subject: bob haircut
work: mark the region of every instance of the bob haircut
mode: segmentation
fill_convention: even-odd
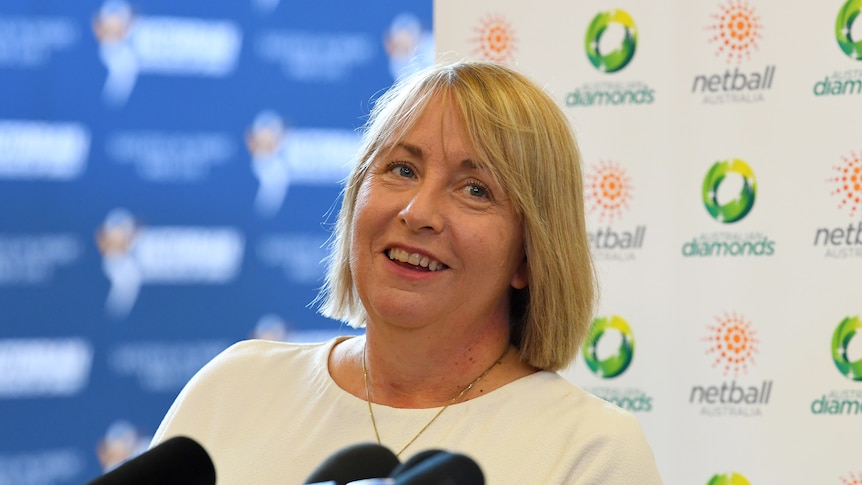
[[[331,239],[326,278],[318,299],[321,314],[361,328],[368,318],[355,289],[349,261],[357,194],[371,162],[411,129],[431,99],[440,96],[459,116],[481,164],[485,165],[507,193],[523,226],[526,256],[529,270],[528,287],[511,291],[510,339],[524,361],[537,368],[560,371],[574,359],[590,324],[596,295],[596,277],[588,242],[584,215],[583,184],[579,152],[566,117],[552,99],[524,75],[500,64],[478,61],[462,61],[429,68],[400,81],[380,97],[373,105],[354,166],[345,183],[341,209]]]

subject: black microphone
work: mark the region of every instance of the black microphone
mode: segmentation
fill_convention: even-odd
[[[203,447],[191,438],[179,436],[165,441],[137,456],[90,482],[86,485],[149,485],[153,484],[168,485],[214,485],[216,481],[216,472],[212,461]]]
[[[415,462],[415,466],[410,467],[404,466],[390,477],[394,479],[394,485],[485,485],[484,475],[479,466],[473,459],[461,454],[435,450],[428,450],[437,452],[429,453]]]
[[[391,473],[390,477],[395,477],[405,472],[406,471],[415,467],[420,463],[440,453],[444,453],[444,451],[439,449],[427,449],[413,455],[404,462],[398,465]]]
[[[305,485],[324,482],[328,482],[334,485],[345,485],[354,481],[387,477],[400,463],[396,455],[390,449],[375,443],[361,443],[346,447],[338,451],[325,460],[305,481]]]

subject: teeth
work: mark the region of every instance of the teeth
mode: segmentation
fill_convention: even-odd
[[[431,271],[436,271],[445,269],[448,267],[438,261],[430,259],[428,256],[424,256],[417,253],[408,254],[405,250],[397,248],[393,248],[389,250],[388,257],[392,260],[398,261],[404,263],[408,263],[412,265],[427,268]]]

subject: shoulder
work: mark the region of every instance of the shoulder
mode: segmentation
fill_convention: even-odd
[[[584,390],[557,373],[544,371],[537,373],[523,380],[523,386],[517,390],[520,399],[530,401],[529,409],[553,409],[553,412],[546,417],[569,427],[571,432],[583,437],[594,436],[623,439],[633,434],[640,435],[641,429],[638,420],[632,413],[621,408]]]
[[[570,457],[589,457],[585,461],[579,458],[572,461],[573,476],[586,477],[594,477],[595,481],[586,480],[582,483],[605,483],[609,484],[636,483],[647,485],[661,484],[654,455],[636,415],[567,382],[574,389],[570,396],[571,406],[568,421],[571,437],[566,440],[566,445],[571,451]]]
[[[181,431],[188,431],[193,436],[210,435],[219,426],[235,419],[237,415],[249,414],[251,407],[263,405],[279,396],[306,390],[311,387],[324,390],[329,385],[327,363],[329,351],[340,339],[334,339],[326,342],[309,344],[305,343],[290,343],[260,340],[248,340],[237,342],[220,353],[200,369],[183,388],[168,411],[156,435],[156,441],[166,433],[176,434]]]
[[[275,364],[286,360],[309,359],[320,357],[320,353],[328,353],[335,341],[333,340],[317,343],[294,343],[252,339],[237,342],[230,346],[219,354],[203,368],[203,369],[216,367],[258,365]]]
[[[507,411],[507,431],[521,443],[534,443],[530,447],[542,451],[541,456],[532,457],[537,462],[544,459],[552,462],[550,483],[581,484],[626,484],[653,485],[660,484],[654,456],[636,416],[629,412],[584,390],[557,373],[544,371],[527,376],[503,388],[498,400],[488,404]]]
[[[283,385],[289,385],[293,380],[298,382],[316,378],[325,379],[327,375],[327,362],[329,353],[332,347],[339,339],[334,339],[326,342],[314,343],[293,343],[262,340],[246,340],[235,343],[220,353],[200,369],[187,384],[181,393],[180,398],[189,398],[191,394],[206,395],[241,392],[247,388],[254,388],[262,383],[277,382]]]

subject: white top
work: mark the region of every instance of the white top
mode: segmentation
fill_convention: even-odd
[[[187,435],[202,444],[214,461],[218,485],[299,485],[328,457],[349,445],[376,441],[366,402],[338,387],[328,372],[328,355],[340,338],[323,343],[303,344],[250,340],[237,343],[221,353],[196,374],[177,397],[154,436],[153,445],[176,435]],[[567,484],[576,485],[661,485],[653,454],[635,416],[576,387],[555,372],[537,372],[476,398],[450,406],[400,457],[402,462],[417,452],[432,448],[461,453],[478,462],[489,485]],[[399,451],[440,409],[396,409],[375,404],[374,411],[383,446]]]

